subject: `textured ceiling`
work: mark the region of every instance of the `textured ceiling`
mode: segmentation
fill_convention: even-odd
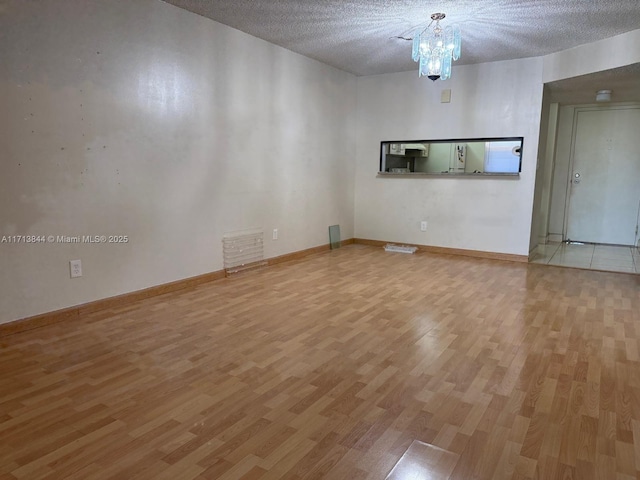
[[[416,68],[410,57],[410,42],[392,38],[429,19],[431,12],[445,12],[447,17],[442,24],[453,23],[459,24],[462,34],[462,56],[456,64],[468,64],[544,55],[640,28],[640,0],[441,0],[437,2],[416,0],[164,0],[169,3],[217,21],[288,49],[357,75],[367,75],[412,70]]]

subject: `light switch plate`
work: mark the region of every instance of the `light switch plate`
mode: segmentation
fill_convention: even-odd
[[[441,103],[450,103],[451,99],[451,89],[443,89],[441,93]]]

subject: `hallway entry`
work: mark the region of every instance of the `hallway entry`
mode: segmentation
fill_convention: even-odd
[[[572,241],[606,244],[627,245],[637,245],[638,221],[640,206],[640,108],[619,106],[605,109],[599,108],[577,108],[575,114],[567,191],[565,238]]]

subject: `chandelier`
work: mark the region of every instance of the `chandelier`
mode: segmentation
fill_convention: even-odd
[[[451,26],[441,27],[439,22],[445,18],[445,13],[435,13],[431,15],[431,21],[425,28],[415,30],[413,38],[412,59],[419,64],[419,76],[426,76],[433,81],[439,78],[445,80],[451,77],[452,60],[459,60],[461,48],[461,37],[459,28],[455,25]]]

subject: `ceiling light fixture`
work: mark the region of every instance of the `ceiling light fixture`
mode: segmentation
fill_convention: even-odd
[[[461,37],[459,27],[452,25],[442,28],[439,23],[447,16],[443,13],[433,13],[431,17],[431,22],[424,28],[416,30],[413,37],[412,59],[419,64],[419,76],[425,76],[434,81],[439,78],[445,80],[451,77],[451,63],[460,57],[461,45]]]
[[[596,92],[596,101],[599,102],[607,102],[611,100],[611,95],[612,91],[610,90],[600,90]]]

